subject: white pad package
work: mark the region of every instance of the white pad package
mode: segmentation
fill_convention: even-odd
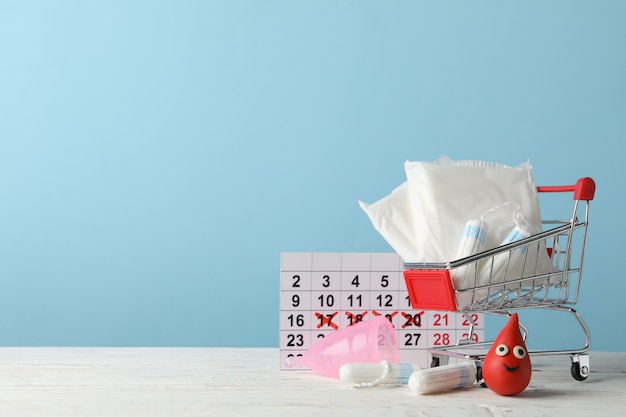
[[[390,194],[374,203],[370,204],[359,201],[359,204],[368,216],[374,227],[383,237],[399,256],[406,262],[414,259],[417,242],[414,232],[415,228],[408,191],[408,184],[404,182],[390,193]]]
[[[456,258],[459,245],[459,239],[467,222],[472,219],[478,219],[486,211],[507,201],[516,201],[528,225],[529,231],[533,234],[541,231],[541,220],[537,190],[529,162],[515,167],[484,161],[450,161],[446,157],[434,162],[405,162],[405,169],[415,229],[416,249],[413,259],[419,262],[447,262]],[[485,243],[485,249],[493,248],[501,243],[495,233],[487,236]],[[502,228],[497,224],[488,224],[491,231]]]
[[[444,156],[433,162],[405,162],[407,181],[396,188],[391,194],[372,204],[359,203],[376,229],[403,259],[405,263],[438,262],[443,263],[459,259],[539,233],[542,229],[538,195],[529,162],[514,167],[485,161],[453,161]],[[516,250],[503,252],[457,268],[450,272],[454,288],[464,290],[487,285],[498,285],[503,282],[553,272],[557,270],[547,253],[544,242],[536,242]],[[457,304],[465,306],[489,294],[489,289],[478,291],[464,291],[457,294]]]

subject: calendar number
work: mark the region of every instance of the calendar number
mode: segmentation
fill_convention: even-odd
[[[383,275],[381,278],[381,287],[385,288],[389,286],[389,276],[387,275]]]
[[[478,314],[475,313],[470,315],[471,321],[472,323],[471,324],[469,319],[466,317],[465,316],[462,322],[462,326],[470,326],[470,324],[477,326],[478,324]]]
[[[301,358],[304,354],[298,353],[299,354],[289,353],[286,357],[284,365],[289,369],[301,367]]]
[[[434,336],[434,340],[433,344],[436,346],[448,346],[450,343],[450,334],[446,333],[435,333]]]
[[[383,297],[382,293],[381,295],[376,296],[376,300],[378,301],[378,306],[381,307],[393,307],[393,297],[391,294],[387,294]]]
[[[362,295],[353,296],[352,294],[347,297],[350,307],[356,307],[354,306],[361,307],[362,305]]]
[[[326,288],[328,288],[330,285],[330,276],[328,275],[324,275],[322,278],[323,281],[322,286]]]
[[[422,325],[421,320],[423,311],[422,313],[412,314],[407,313],[403,313],[403,316],[406,320],[402,327],[404,328],[407,327],[412,326],[421,327]]]
[[[434,315],[434,320],[433,325],[436,326],[448,326],[448,314],[440,314],[438,313]]]
[[[421,337],[421,333],[407,333],[406,335],[405,333],[405,338],[404,345],[407,346],[417,346],[420,338]]]
[[[332,307],[334,304],[334,297],[331,293],[326,295],[322,294],[317,298],[320,302],[320,307]]]
[[[357,274],[353,279],[350,284],[358,288],[360,284],[359,279],[359,275]]]
[[[303,327],[304,325],[304,315],[300,314],[296,315],[293,314],[288,316],[288,318],[287,318],[289,322],[291,327]]]
[[[360,322],[363,321],[364,315],[362,314],[348,314],[347,316],[348,322],[349,324],[347,325],[351,326]]]
[[[338,325],[332,321],[333,319],[337,314],[337,312],[336,312],[332,314],[324,314],[316,313],[316,317],[320,320],[320,323],[316,326],[319,328],[326,326],[330,327],[336,330],[338,329]]]
[[[300,288],[300,279],[301,279],[300,275],[293,275],[292,280],[293,278],[292,287],[293,288]]]
[[[287,345],[289,347],[302,347],[304,344],[304,338],[302,334],[288,334],[287,337],[288,340]]]
[[[474,333],[472,335],[471,339],[469,337],[469,333],[464,333],[463,332],[462,337],[464,340],[470,340],[474,343],[477,343],[479,340],[478,334]]]

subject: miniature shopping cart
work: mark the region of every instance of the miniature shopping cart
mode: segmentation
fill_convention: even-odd
[[[590,331],[580,315],[572,306],[578,302],[587,233],[589,205],[595,194],[595,182],[590,178],[581,178],[572,186],[546,186],[537,188],[539,193],[554,193],[573,192],[574,208],[572,216],[567,220],[542,220],[543,231],[520,240],[453,261],[442,263],[405,263],[404,275],[413,308],[444,311],[457,311],[463,314],[469,323],[467,338],[457,341],[454,345],[430,349],[433,367],[447,363],[450,357],[474,359],[479,365],[484,358],[484,351],[494,342],[478,342],[474,334],[476,313],[510,316],[513,310],[528,309],[541,309],[571,313],[584,332],[585,342],[581,347],[569,350],[530,351],[529,355],[569,355],[571,359],[571,374],[577,381],[585,380],[589,374],[589,363]],[[520,323],[524,340],[528,334],[528,329]]]

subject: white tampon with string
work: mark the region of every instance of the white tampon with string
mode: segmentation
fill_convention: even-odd
[[[523,239],[530,236],[529,232],[523,228],[519,226],[515,226],[504,239],[501,243],[501,245],[507,244],[519,240]]]
[[[340,371],[340,381],[358,388],[365,387],[372,387],[380,385],[407,385],[410,377],[416,370],[420,369],[419,365],[407,363],[389,363],[385,361],[374,363],[348,363],[341,366]]]
[[[495,283],[500,281],[514,279],[522,277],[522,273],[523,261],[522,257],[528,247],[523,246],[507,252],[495,255],[493,259],[493,265],[486,265],[484,266],[491,269],[491,279],[489,283]],[[529,237],[531,233],[519,226],[515,226],[501,242],[500,246],[504,245]]]
[[[456,259],[461,259],[471,255],[477,254],[483,250],[488,229],[487,223],[482,220],[469,220],[466,224],[458,247]],[[459,267],[451,271],[451,278],[453,281],[455,289],[464,289],[476,287],[476,280],[477,262],[473,262]],[[458,305],[466,305],[471,303],[472,299],[472,294],[459,292],[456,296]]]
[[[457,252],[457,259],[459,259],[478,253],[483,249],[488,228],[487,223],[481,220],[469,220],[466,224],[463,233]]]
[[[457,363],[425,369],[417,370],[410,376],[408,384],[411,391],[417,394],[428,394],[455,389],[473,386],[476,381],[476,364],[472,361],[465,361]]]

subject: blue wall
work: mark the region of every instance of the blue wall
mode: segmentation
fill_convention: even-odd
[[[530,159],[539,185],[571,183],[581,176],[592,176],[597,183],[581,297],[578,307],[591,326],[595,350],[626,350],[626,333],[622,331],[624,200],[626,117],[626,1],[277,1],[4,1],[0,5],[0,345],[131,345],[278,346],[279,255],[281,251],[390,251],[355,201],[376,201],[404,180],[404,160],[431,160],[445,154],[454,159],[480,159],[516,164]]]

